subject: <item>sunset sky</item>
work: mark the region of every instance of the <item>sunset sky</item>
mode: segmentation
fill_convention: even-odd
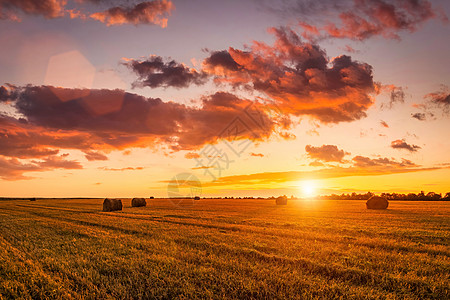
[[[341,1],[287,0],[231,0],[227,1],[195,0],[114,1],[102,0],[0,0],[0,197],[167,197],[169,185],[178,174],[201,181],[203,196],[277,196],[283,194],[303,197],[323,194],[357,192],[450,192],[450,2],[446,0],[345,0]]]

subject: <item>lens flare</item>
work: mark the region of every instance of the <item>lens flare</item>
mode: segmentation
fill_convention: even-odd
[[[314,197],[316,194],[316,184],[315,182],[310,180],[305,180],[307,181],[302,181],[299,183],[299,187],[302,197],[309,198]]]

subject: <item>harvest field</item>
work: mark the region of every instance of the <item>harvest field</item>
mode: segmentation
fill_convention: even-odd
[[[287,298],[306,299],[315,298],[330,299],[334,298],[403,299],[450,299],[450,204],[446,202],[391,202],[388,210],[378,211],[365,209],[365,201],[289,201],[288,206],[276,206],[272,200],[227,200],[201,199],[188,209],[176,208],[166,199],[147,200],[147,207],[131,208],[130,199],[123,199],[124,209],[119,212],[102,212],[102,199],[39,199],[35,202],[23,200],[0,200],[0,299],[21,298],[29,299],[56,298],[72,299],[125,298],[133,299],[146,298]]]

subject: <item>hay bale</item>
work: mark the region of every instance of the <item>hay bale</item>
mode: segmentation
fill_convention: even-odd
[[[154,196],[151,196],[150,199],[154,199]]]
[[[36,201],[36,198],[29,198],[29,201]]]
[[[276,205],[287,205],[288,198],[286,197],[288,196],[283,195],[285,196],[281,196],[277,198],[276,199]]]
[[[386,198],[378,196],[373,196],[367,200],[366,205],[367,209],[387,209],[387,208],[389,204],[388,200]]]
[[[104,212],[108,212],[122,210],[122,201],[119,199],[110,199],[106,198],[103,203],[103,210]]]
[[[146,206],[146,200],[143,198],[133,198],[132,201],[132,207],[142,207]]]
[[[198,196],[196,196],[195,195],[194,200],[200,200],[200,197]]]

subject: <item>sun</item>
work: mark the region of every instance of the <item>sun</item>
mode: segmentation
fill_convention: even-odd
[[[302,197],[309,198],[314,197],[316,194],[316,184],[314,181],[310,180],[304,180],[299,182],[299,188],[302,195]]]

